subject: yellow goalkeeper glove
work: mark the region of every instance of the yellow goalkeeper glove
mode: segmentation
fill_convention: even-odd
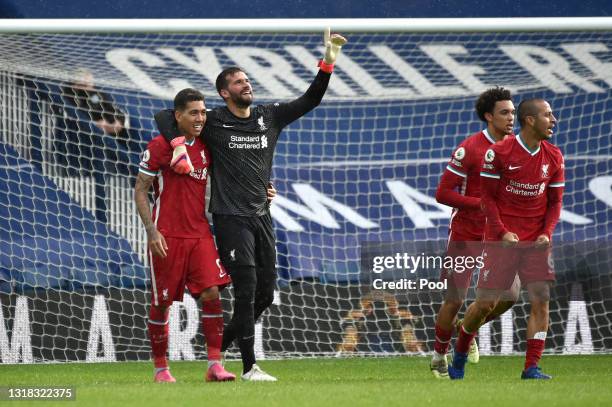
[[[339,34],[330,34],[330,29],[329,27],[324,30],[324,36],[325,54],[323,60],[319,64],[320,69],[325,72],[329,73],[333,72],[334,65],[343,45],[347,43],[347,39]]]

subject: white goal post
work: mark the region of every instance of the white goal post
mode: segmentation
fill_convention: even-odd
[[[551,321],[547,349],[556,353],[612,352],[612,142],[612,17],[582,18],[395,19],[101,20],[0,20],[0,359],[2,363],[149,360],[146,318],[149,295],[146,237],[134,208],[132,186],[139,155],[156,131],[152,114],[168,106],[177,90],[193,86],[205,92],[208,107],[220,106],[213,79],[229,64],[244,67],[252,80],[257,103],[290,100],[300,95],[311,81],[322,52],[321,32],[327,26],[349,38],[321,106],[285,129],[276,149],[273,178],[279,193],[271,209],[277,233],[279,277],[275,302],[258,323],[256,344],[259,357],[383,355],[422,354],[433,349],[434,317],[443,297],[439,288],[379,290],[365,254],[377,244],[417,256],[444,253],[450,209],[434,201],[438,180],[455,145],[484,126],[474,112],[475,97],[486,88],[499,85],[512,89],[516,106],[521,99],[535,96],[548,99],[559,121],[554,141],[565,153],[568,178],[561,221],[554,235],[558,280],[551,303]],[[483,354],[508,354],[524,351],[528,304],[524,297],[509,313],[481,328],[479,340]],[[196,302],[189,297],[172,307],[170,359],[202,359],[205,355]],[[434,267],[412,274],[392,269],[381,279],[437,279],[440,269]],[[98,90],[95,101],[83,101],[75,90],[89,80]],[[120,124],[113,133],[101,125],[102,121]],[[225,310],[230,312],[230,290],[223,293]]]

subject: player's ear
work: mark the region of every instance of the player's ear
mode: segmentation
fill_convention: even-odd
[[[219,94],[224,100],[228,98],[229,97],[229,93],[227,89],[221,89],[219,92]]]
[[[535,124],[536,116],[534,115],[527,115],[525,118],[525,123],[530,127],[531,127]]]
[[[174,116],[176,121],[178,122],[181,115],[181,111],[177,109],[178,110],[174,110]]]
[[[489,112],[485,112],[484,114],[484,118],[485,118],[487,122],[492,122],[493,120],[493,114]]]

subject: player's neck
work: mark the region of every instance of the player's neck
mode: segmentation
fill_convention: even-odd
[[[503,140],[506,134],[501,134],[492,126],[487,126],[487,130],[490,136],[497,142]]]
[[[251,112],[250,111],[250,106],[244,107],[238,107],[236,104],[232,103],[227,103],[228,110],[235,116],[241,118],[246,118],[250,117]]]
[[[525,131],[523,130],[520,132],[520,136],[524,144],[531,150],[536,150],[539,146],[540,148],[541,141],[536,135],[535,133],[529,131]]]
[[[181,135],[183,135],[185,138],[185,142],[187,143],[191,143],[195,138],[195,136],[191,135],[189,131],[180,127],[178,129]]]

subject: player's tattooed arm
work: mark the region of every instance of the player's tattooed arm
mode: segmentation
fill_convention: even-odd
[[[153,255],[162,257],[166,256],[167,245],[163,236],[158,230],[152,220],[149,203],[148,193],[155,177],[144,174],[140,172],[137,177],[135,186],[134,199],[138,213],[147,233],[148,245]]]

